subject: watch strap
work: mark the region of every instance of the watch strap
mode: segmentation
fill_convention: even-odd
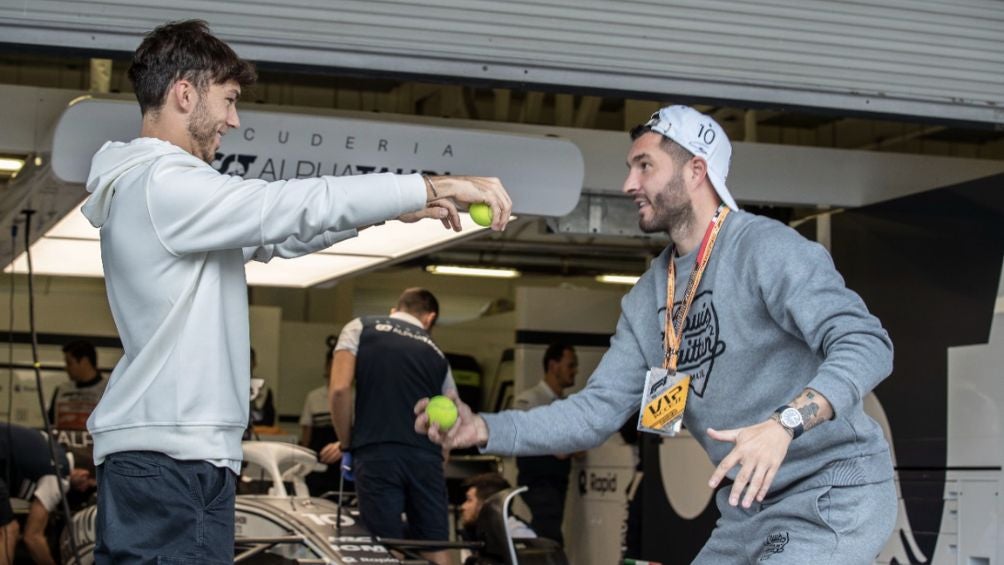
[[[785,428],[791,430],[793,440],[801,436],[804,432],[804,422],[801,422],[795,426],[789,426],[784,423],[781,415],[784,411],[789,409],[798,411],[797,409],[789,405],[783,405],[775,410],[775,412],[778,416],[777,421]]]

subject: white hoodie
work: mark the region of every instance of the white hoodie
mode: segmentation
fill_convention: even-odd
[[[355,233],[355,226],[377,223],[423,207],[426,199],[424,183],[419,175],[400,176],[385,174],[350,177],[327,177],[270,182],[222,175],[192,154],[160,139],[140,138],[127,143],[107,142],[93,158],[87,189],[91,194],[81,211],[100,232],[102,258],[109,301],[125,352],[112,374],[103,397],[88,420],[97,464],[113,452],[150,449],[180,460],[204,460],[239,471],[242,456],[241,437],[249,419],[249,321],[244,263],[249,260],[269,261],[273,256],[294,257],[327,247]]]

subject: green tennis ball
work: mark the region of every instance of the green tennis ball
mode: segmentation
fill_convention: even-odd
[[[449,397],[438,395],[431,398],[426,408],[426,413],[429,419],[430,423],[436,423],[442,431],[448,431],[455,423],[457,419],[458,413],[456,405]]]
[[[470,206],[468,211],[473,221],[480,226],[487,227],[491,225],[493,216],[491,207],[484,203],[475,203]]]

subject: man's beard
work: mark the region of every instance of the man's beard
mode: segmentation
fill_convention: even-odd
[[[188,124],[188,131],[192,139],[195,156],[208,163],[212,163],[215,153],[213,146],[217,131],[209,114],[204,95],[199,98]]]
[[[675,228],[687,225],[693,221],[694,213],[689,198],[687,198],[681,171],[668,181],[663,190],[659,192],[650,203],[652,210],[652,217],[649,221],[639,217],[639,227],[644,233],[669,232]]]

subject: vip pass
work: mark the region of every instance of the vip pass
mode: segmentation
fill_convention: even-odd
[[[645,386],[643,394],[643,408],[639,417],[638,430],[672,436],[677,434],[681,426],[690,380],[689,375],[676,372],[671,374],[664,368],[655,367],[649,370],[646,374]]]
[[[675,300],[676,272],[674,259],[675,248],[670,253],[667,277],[667,301],[663,367],[652,367],[646,375],[637,430],[671,436],[676,435],[680,430],[690,384],[690,376],[677,371],[683,329],[687,316],[721,228],[730,209],[722,203],[718,208],[707,229],[703,238],[679,308],[674,315],[673,306]]]

